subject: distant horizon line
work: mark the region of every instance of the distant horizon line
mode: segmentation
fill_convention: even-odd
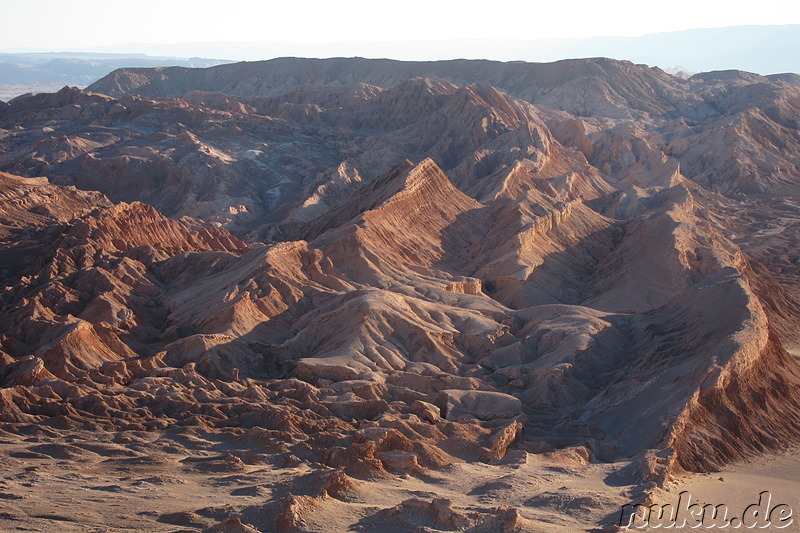
[[[324,41],[252,40],[221,41],[209,40],[167,42],[125,42],[57,49],[50,47],[41,48],[27,47],[0,48],[0,54],[67,54],[71,53],[80,54],[102,53],[113,55],[142,55],[150,57],[174,57],[172,56],[153,56],[145,52],[110,52],[106,50],[124,47],[142,47],[175,46],[182,47],[196,45],[265,45],[308,46],[374,44],[386,45],[412,43],[554,43],[596,40],[637,40],[645,37],[705,31],[752,28],[782,28],[795,26],[800,27],[800,23],[790,23],[786,24],[752,24],[688,28],[679,30],[655,32],[632,36],[612,35],[594,35],[582,37],[552,37],[536,39],[492,38],[451,38],[372,40],[328,40]],[[203,59],[215,59],[239,61],[231,58],[204,57],[196,56]]]

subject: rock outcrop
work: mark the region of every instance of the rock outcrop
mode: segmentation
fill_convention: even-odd
[[[512,459],[515,448],[552,452],[571,465],[633,458],[646,466],[637,482],[665,481],[673,471],[710,471],[734,460],[797,441],[800,431],[800,365],[785,349],[796,349],[800,289],[797,229],[800,225],[800,91],[781,79],[729,74],[676,78],[656,69],[608,60],[575,60],[546,65],[457,61],[427,64],[360,60],[283,60],[200,69],[119,70],[90,89],[19,97],[0,110],[0,430],[46,425],[146,431],[195,427],[257,444],[280,465],[313,464],[325,471],[314,491],[283,495],[268,504],[269,526],[298,531],[322,501],[357,499],[361,481],[417,475],[464,461],[494,463]],[[516,527],[526,520],[513,509],[461,510],[445,499],[415,498],[376,512],[374,519],[455,530]],[[224,455],[184,460],[185,469],[236,473],[248,469],[237,457]],[[197,521],[210,531],[248,531],[238,518]],[[536,501],[556,507],[562,496],[549,494]]]

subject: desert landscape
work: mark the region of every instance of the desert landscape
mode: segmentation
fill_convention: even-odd
[[[390,60],[284,58],[205,67],[120,68],[86,88],[22,95],[0,105],[0,530],[53,532],[624,531],[624,506],[675,504],[684,490],[700,501],[741,513],[769,490],[773,502],[800,514],[800,162],[800,75],[719,71],[677,77],[655,67],[602,58],[536,63],[475,60],[408,62]],[[770,526],[800,532],[799,516],[780,522],[777,510]]]

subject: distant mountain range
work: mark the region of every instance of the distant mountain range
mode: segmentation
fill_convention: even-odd
[[[560,59],[606,57],[641,63],[666,69],[680,65],[693,72],[734,69],[758,73],[763,75],[789,72],[800,73],[800,56],[794,52],[800,49],[800,24],[764,26],[736,26],[651,34],[638,37],[597,37],[582,39],[438,40],[403,42],[346,42],[326,43],[244,42],[234,43],[206,42],[182,44],[129,44],[106,48],[106,52],[144,52],[152,55],[184,57],[197,56],[253,61],[281,57],[347,57],[386,58],[410,61],[423,61],[447,59],[491,59],[505,61],[552,62]]]
[[[800,56],[794,52],[800,48],[800,24],[765,26],[738,26],[669,32],[635,37],[597,37],[582,39],[437,40],[402,42],[358,42],[312,43],[262,42],[206,42],[171,44],[134,43],[74,52],[0,53],[0,100],[7,100],[22,93],[55,91],[65,85],[85,87],[118,68],[171,66],[206,67],[236,61],[251,61],[285,57],[325,58],[338,57],[389,58],[408,61],[424,61],[448,59],[488,59],[504,61],[550,62],[562,59],[605,57],[660,67],[673,74],[735,69],[762,74],[800,73]]]
[[[84,87],[118,68],[127,67],[148,67],[169,66],[208,67],[227,62],[214,59],[167,57],[156,57],[143,54],[92,53],[86,52],[42,52],[40,53],[0,53],[0,99],[4,100],[28,92],[53,92],[66,85]]]

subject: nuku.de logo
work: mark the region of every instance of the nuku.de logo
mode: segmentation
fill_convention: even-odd
[[[710,504],[692,503],[692,496],[687,490],[680,493],[677,505],[669,504],[627,504],[622,506],[619,524],[622,529],[646,529],[650,528],[679,529],[685,528],[690,529],[706,528],[757,529],[769,528],[782,529],[793,524],[793,510],[788,504],[782,503],[773,504],[771,492],[763,490],[759,495],[758,502],[747,506],[739,516],[733,515],[726,504]]]

